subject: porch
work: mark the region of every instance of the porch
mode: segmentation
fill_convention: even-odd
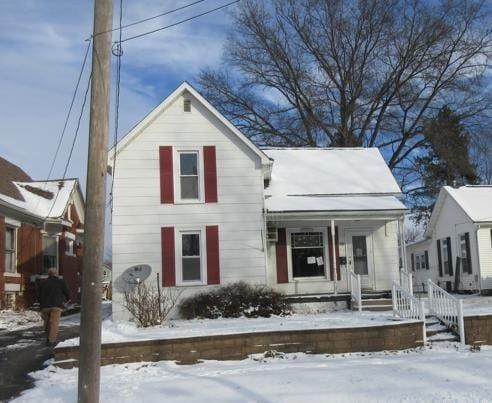
[[[399,249],[404,248],[403,235],[403,217],[401,212],[391,214],[387,212],[377,214],[373,210],[372,214],[357,212],[341,214],[325,213],[268,213],[267,218],[268,238],[267,257],[268,261],[267,284],[290,298],[301,297],[308,300],[333,300],[350,298],[350,274],[360,275],[363,294],[367,294],[366,299],[370,298],[370,293],[390,295],[393,281],[398,281],[400,265],[405,267],[405,253]]]

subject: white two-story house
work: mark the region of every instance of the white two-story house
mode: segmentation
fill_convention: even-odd
[[[398,279],[401,224],[406,208],[397,197],[402,193],[378,150],[358,148],[338,149],[259,149],[188,83],[183,83],[121,140],[108,154],[110,167],[114,169],[112,233],[114,295],[114,317],[125,317],[121,303],[128,270],[141,264],[151,268],[146,281],[156,281],[158,274],[163,287],[182,287],[184,296],[209,288],[238,281],[270,286],[288,295],[348,292],[350,272],[360,274],[363,288],[382,291],[391,289],[392,281]]]

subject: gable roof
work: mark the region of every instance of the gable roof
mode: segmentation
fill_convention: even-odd
[[[270,165],[270,161],[264,152],[261,150],[227,119],[213,106],[190,84],[185,81],[168,96],[142,120],[136,126],[132,128],[130,132],[117,143],[116,150],[117,156],[130,143],[141,134],[144,129],[150,124],[170,105],[183,93],[189,93],[222,123],[261,159],[263,165]],[[114,155],[114,146],[108,151],[108,164],[112,166]]]
[[[269,213],[330,212],[344,213],[349,212],[365,213],[376,212],[393,212],[399,214],[407,210],[404,204],[394,196],[401,194],[401,190],[377,148],[283,148],[281,149],[264,149],[265,153],[273,160],[273,164],[270,183],[265,190],[266,199],[265,205]]]
[[[25,182],[33,180],[26,173],[19,167],[5,159],[0,156],[0,195],[7,196],[15,200],[22,201],[24,200],[20,192],[13,182],[17,181]]]
[[[20,182],[11,182],[21,196],[21,200],[13,198],[4,194],[0,194],[0,202],[9,205],[17,210],[35,217],[45,219],[59,219],[63,216],[74,192],[78,192],[81,198],[80,186],[77,179],[67,179],[63,180],[38,181]]]
[[[389,168],[377,148],[285,148],[281,149],[264,149],[265,153],[273,159],[273,165],[270,186],[264,191],[268,195],[274,196],[327,195],[400,195],[401,191]]]
[[[425,237],[430,237],[435,226],[445,201],[448,197],[452,198],[469,218],[472,222],[481,223],[485,222],[492,223],[492,185],[466,185],[458,188],[447,186],[443,186],[440,191],[434,207],[427,227],[425,233]]]

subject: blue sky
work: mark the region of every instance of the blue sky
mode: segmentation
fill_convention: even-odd
[[[82,61],[86,45],[85,39],[92,33],[93,0],[53,0],[49,1],[29,0],[1,0],[0,5],[0,117],[1,127],[0,155],[18,165],[35,179],[46,178],[60,135],[73,90]],[[223,46],[231,18],[225,10],[220,11],[160,32],[125,43],[122,65],[120,108],[120,136],[124,135],[132,126],[140,120],[183,80],[194,82],[201,68],[219,64]],[[193,0],[170,1],[146,0],[124,0],[123,24],[130,23],[192,2]],[[206,0],[201,3],[176,13],[130,28],[124,32],[123,37],[133,35],[169,24],[226,3],[228,0]],[[67,176],[80,178],[84,188],[85,182],[88,130],[86,112]],[[80,110],[82,90],[77,99],[72,116],[52,178],[62,175],[75,128],[76,116]],[[116,27],[119,1],[115,0],[114,21]],[[86,73],[82,80],[81,90],[86,87],[87,79]]]

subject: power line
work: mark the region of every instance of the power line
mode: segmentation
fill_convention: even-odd
[[[206,0],[198,0],[175,9],[164,12],[153,16],[124,25],[119,24],[121,25],[119,27],[103,32],[98,33],[94,35],[93,34],[93,38],[95,36],[101,35],[105,33],[112,32],[130,27],[161,17],[187,8],[197,4],[200,3],[204,2]]]
[[[64,180],[71,160],[78,135],[86,103],[91,81],[92,73],[89,77],[84,95],[83,101],[78,119],[76,128],[70,151],[65,166],[63,174],[62,180]],[[46,217],[47,218],[49,217],[55,205],[58,198],[60,191],[62,186],[58,188],[56,196]]]
[[[114,178],[116,167],[117,143],[118,139],[119,117],[120,92],[121,70],[121,57],[123,53],[121,42],[122,36],[122,30],[123,4],[123,0],[120,0],[119,30],[119,41],[113,45],[113,53],[117,58],[116,76],[115,95],[115,110],[114,133],[114,148],[113,165],[111,186],[110,195],[110,204],[111,214],[113,211],[113,200]]]
[[[117,43],[123,43],[135,39],[154,33],[170,28],[200,17],[214,12],[227,7],[236,3],[240,2],[240,0],[236,0],[231,2],[215,8],[193,16],[179,21],[175,23],[159,28],[146,32],[133,36],[122,39]]]
[[[50,180],[54,167],[57,158],[65,135],[68,124],[78,91],[82,76],[85,69],[86,64],[88,57],[89,52],[92,41],[89,41],[86,49],[83,61],[76,83],[67,114],[60,137],[58,143],[53,159],[51,163],[48,175],[46,180]],[[35,213],[39,205],[40,201],[39,199],[34,211]]]

